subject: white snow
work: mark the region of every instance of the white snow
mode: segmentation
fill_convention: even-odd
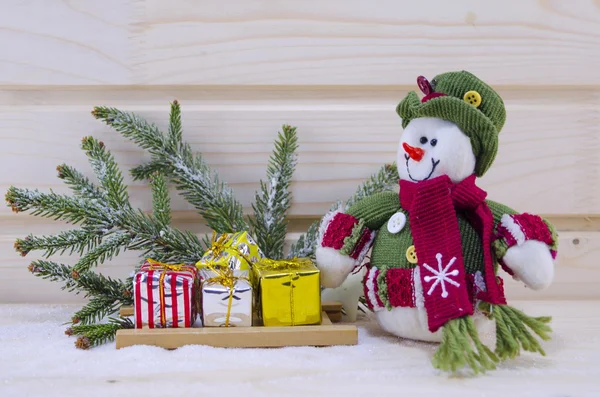
[[[0,396],[56,396],[75,395],[96,396],[110,391],[110,396],[211,395],[230,395],[234,392],[241,396],[265,395],[265,389],[273,390],[273,395],[300,394],[299,387],[311,387],[305,382],[333,382],[342,384],[350,378],[355,385],[375,374],[368,361],[372,357],[390,350],[402,357],[401,350],[414,343],[408,342],[398,343],[395,337],[386,336],[374,323],[369,323],[363,319],[359,333],[360,346],[351,347],[337,346],[328,348],[300,347],[273,349],[223,349],[204,346],[188,346],[171,351],[149,346],[138,346],[116,350],[114,342],[84,351],[77,349],[72,345],[77,338],[64,336],[65,322],[78,307],[68,305],[0,305]],[[426,356],[432,352],[431,347],[423,345],[420,374],[433,374]],[[390,368],[376,378],[385,379],[398,370]],[[353,370],[339,371],[338,366],[354,363]]]
[[[268,231],[275,221],[275,210],[280,208],[284,208],[287,203],[286,199],[281,201],[283,202],[277,203],[275,202],[277,189],[281,175],[281,173],[276,171],[270,180],[270,184],[268,188],[268,193],[267,200],[266,209],[263,220]]]
[[[498,371],[472,379],[449,378],[433,369],[430,360],[436,345],[401,339],[389,335],[363,315],[359,322],[359,345],[320,348],[306,347],[267,349],[225,349],[202,346],[188,346],[172,351],[145,345],[116,350],[113,342],[84,352],[73,347],[74,337],[66,337],[63,333],[66,326],[62,325],[78,307],[71,305],[0,305],[0,397],[25,396],[111,396],[230,396],[245,397],[257,396],[394,395],[411,395],[480,396],[484,390],[487,396],[513,395],[571,395],[575,389],[578,396],[591,396],[592,379],[597,379],[597,351],[588,349],[593,328],[572,327],[572,316],[567,313],[557,316],[556,339],[545,344],[548,357],[527,355],[502,366]],[[560,314],[541,304],[535,307],[534,314]],[[552,393],[542,393],[538,387],[547,382],[552,383]],[[568,366],[574,359],[579,364]]]
[[[179,157],[174,156],[171,160],[176,169],[186,175],[186,178],[197,182],[203,187],[205,188],[212,185],[213,181],[211,178],[210,171],[204,172],[199,171],[196,169],[192,170],[191,168],[186,165],[183,159]],[[231,189],[225,186],[222,192],[223,195],[228,197],[231,196]],[[204,171],[206,168],[201,166],[197,168]]]
[[[107,167],[106,162],[93,159],[91,161],[90,159],[90,164],[98,179],[102,182],[106,179],[107,173]]]

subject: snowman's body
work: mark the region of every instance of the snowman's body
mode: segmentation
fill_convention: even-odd
[[[401,337],[432,342],[440,342],[442,338],[442,329],[431,332],[428,325],[427,312],[423,304],[424,294],[441,292],[443,282],[452,282],[451,274],[434,286],[432,282],[424,287],[419,276],[414,273],[419,271],[414,253],[413,238],[408,214],[401,208],[397,193],[387,192],[365,199],[349,209],[348,214],[360,218],[371,219],[371,225],[378,229],[374,232],[368,271],[364,279],[365,296],[379,323],[384,330]],[[469,138],[452,122],[435,118],[416,118],[406,128],[399,143],[397,163],[400,179],[416,183],[446,175],[455,183],[459,183],[474,173],[476,161]],[[553,261],[547,246],[536,241],[528,241],[518,247],[511,247],[512,254],[503,258],[507,265],[513,265],[517,276],[536,289],[542,288],[549,284],[553,275]],[[339,286],[357,264],[356,259],[339,253],[337,249],[319,246],[316,252],[316,258],[322,274],[322,284],[329,288]],[[483,272],[483,254],[479,237],[471,225],[458,214],[458,218],[463,244],[463,255],[470,260],[465,262],[465,271],[471,277],[473,292],[477,287],[477,279]],[[476,310],[473,316],[477,330],[481,333],[494,332],[494,323]],[[515,214],[511,209],[497,203],[487,201],[497,221],[505,214]],[[520,265],[524,257],[530,257],[544,264],[535,274]],[[398,276],[410,281],[410,287],[407,282],[391,284]],[[365,208],[376,208],[377,214],[369,217]],[[322,227],[326,229],[328,219],[324,219]],[[405,290],[398,291],[400,283]],[[475,309],[478,302],[474,300]]]
[[[405,130],[399,143],[397,159],[398,171],[401,179],[416,181],[434,178],[440,175],[446,174],[455,182],[459,182],[473,173],[475,165],[475,160],[468,137],[464,135],[456,125],[448,121],[434,118],[423,118],[412,121]],[[384,308],[376,312],[377,320],[384,330],[401,337],[432,342],[440,342],[442,337],[441,329],[433,333],[429,331],[426,311],[422,304],[417,307],[395,307],[390,310]],[[492,322],[482,315],[476,314],[476,323],[479,332],[487,332],[494,329]],[[415,148],[423,147],[423,156],[419,161],[415,161],[405,149],[405,145]],[[417,285],[414,289],[418,295],[423,293],[422,285],[418,285],[420,281],[415,277]],[[391,225],[386,228],[388,232],[395,229]],[[405,232],[411,233],[404,228],[397,233]]]
[[[429,342],[441,342],[442,338],[442,330],[440,329],[435,332],[429,331],[427,323],[427,316],[424,308],[414,308],[396,307],[389,310],[381,310],[376,313],[376,319],[380,326],[386,331],[399,337]],[[475,325],[480,335],[493,334],[495,326],[493,321],[480,314],[474,316]]]

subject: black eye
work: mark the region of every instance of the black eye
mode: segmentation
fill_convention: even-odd
[[[437,142],[437,139],[432,139],[430,142],[431,146],[436,146]]]
[[[421,137],[420,139],[420,143],[422,144],[426,144],[428,141],[429,140],[425,137]]]

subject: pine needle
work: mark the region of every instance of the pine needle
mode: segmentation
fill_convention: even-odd
[[[149,170],[158,170],[168,176],[187,201],[194,206],[205,219],[209,227],[219,233],[249,230],[243,215],[243,207],[235,197],[231,188],[224,184],[205,162],[200,154],[194,155],[189,144],[179,141],[181,129],[179,112],[180,104],[175,101],[171,106],[170,129],[170,135],[166,136],[154,125],[135,114],[108,107],[96,107],[92,113],[97,118],[103,121],[125,137],[131,140],[150,153],[152,157],[152,163],[132,170],[132,174],[139,176],[146,175]]]
[[[255,201],[252,205],[254,212],[254,217],[250,219],[251,233],[255,237],[265,256],[274,259],[281,259],[283,255],[283,250],[287,228],[286,214],[291,206],[291,195],[289,188],[292,176],[295,169],[297,158],[296,151],[298,147],[296,129],[288,125],[284,125],[275,143],[275,148],[270,158],[267,170],[267,182],[260,181],[261,189],[255,193]]]

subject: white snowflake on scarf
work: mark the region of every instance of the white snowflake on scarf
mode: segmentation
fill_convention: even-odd
[[[434,276],[424,276],[424,281],[429,282],[434,281],[427,293],[429,296],[433,293],[438,285],[441,285],[441,291],[442,289],[441,297],[445,299],[448,295],[445,282],[460,288],[460,284],[449,277],[456,276],[460,273],[457,269],[450,271],[450,269],[455,262],[457,258],[453,257],[445,267],[443,267],[442,260],[442,254],[439,252],[436,256],[438,266],[437,270],[425,263],[424,262],[423,267],[430,271]]]

